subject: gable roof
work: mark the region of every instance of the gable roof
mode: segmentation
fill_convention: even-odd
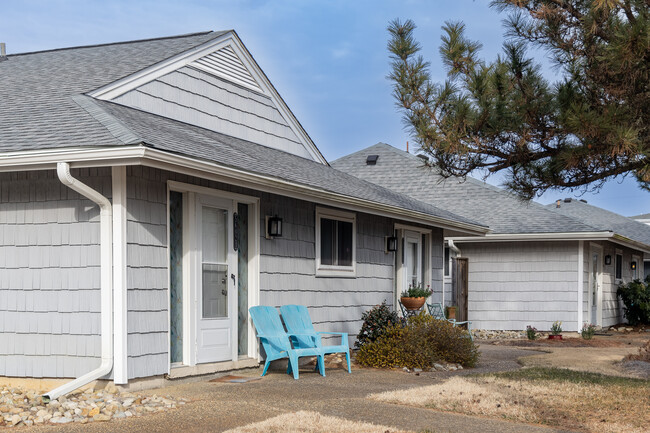
[[[473,221],[479,221],[492,229],[490,235],[497,234],[592,232],[600,230],[593,226],[570,217],[557,214],[535,202],[523,202],[514,195],[504,190],[469,177],[464,181],[453,178],[446,179],[424,164],[423,159],[384,143],[379,143],[332,162],[333,167],[369,181],[462,216]],[[366,165],[366,158],[370,155],[379,155],[375,165]]]
[[[304,147],[307,156],[326,164],[326,160],[233,30],[215,32],[205,32],[171,37],[68,48],[12,55],[0,63],[0,91],[7,104],[0,104],[0,115],[7,124],[0,132],[0,152],[73,146],[103,146],[112,144],[109,137],[70,99],[72,95],[86,94],[101,99],[110,99],[183,66],[191,61],[195,68],[211,69],[201,62],[211,62],[218,76],[226,67],[238,72],[230,78],[237,86],[251,82],[244,73],[254,73],[259,81],[251,88],[266,89],[265,95],[271,98]],[[248,66],[249,70],[241,63],[242,59]],[[222,53],[222,57],[210,55]],[[229,62],[225,68],[223,62]],[[233,46],[239,54],[234,53]]]
[[[456,215],[338,171],[322,163],[206,129],[85,95],[95,89],[147,68],[151,65],[171,58],[222,36],[228,32],[206,32],[176,37],[13,55],[0,63],[0,115],[4,119],[0,131],[0,171],[26,169],[52,169],[58,161],[67,161],[77,152],[77,166],[98,163],[93,160],[100,151],[104,161],[133,159],[128,163],[143,163],[143,156],[153,149],[172,155],[182,155],[206,163],[201,167],[227,167],[258,181],[263,180],[286,190],[297,190],[309,197],[326,197],[343,206],[353,204],[363,209],[395,215],[472,234],[486,233],[487,228]]]
[[[569,199],[560,201],[559,208],[556,203],[547,205],[547,208],[558,214],[570,216],[600,229],[611,231],[619,235],[637,242],[650,246],[650,226],[616,213],[589,204],[581,200]]]
[[[108,146],[121,144],[100,124],[73,100],[72,96],[86,93],[209,41],[227,32],[204,32],[173,37],[63,49],[8,55],[7,60],[0,62],[0,118],[2,122],[0,129],[0,152],[69,147],[85,147]]]

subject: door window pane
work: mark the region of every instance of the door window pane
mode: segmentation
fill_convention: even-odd
[[[202,252],[203,256],[203,262],[218,263],[225,263],[227,260],[227,210],[208,207],[203,207],[202,214],[202,224],[203,248]]]
[[[418,243],[407,242],[408,248],[407,254],[409,254],[408,273],[409,271],[409,284],[415,287],[418,283]]]
[[[202,267],[202,314],[203,318],[219,318],[228,316],[227,306],[228,298],[228,269],[227,265],[221,264],[206,264],[204,263]]]
[[[183,261],[183,235],[182,231],[183,223],[182,219],[183,211],[182,205],[183,201],[182,193],[174,191],[170,191],[169,196],[169,226],[170,230],[169,237],[170,283],[170,359],[172,363],[183,362],[183,318],[182,314],[183,308],[183,298],[182,294],[183,278],[183,271],[182,267]]]

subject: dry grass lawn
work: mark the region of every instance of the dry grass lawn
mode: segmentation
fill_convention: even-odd
[[[393,428],[366,423],[351,421],[339,418],[322,415],[316,412],[306,411],[299,411],[301,412],[289,413],[274,417],[261,422],[255,423],[229,430],[224,433],[272,433],[276,432],[299,433],[346,433],[350,432],[363,433],[407,433]]]
[[[650,381],[644,381],[557,369],[531,368],[508,373],[468,377],[454,377],[441,384],[406,390],[372,394],[370,398],[381,401],[474,415],[480,415],[531,423],[538,423],[567,428],[576,428],[597,433],[617,433],[622,432],[635,433],[650,432]]]

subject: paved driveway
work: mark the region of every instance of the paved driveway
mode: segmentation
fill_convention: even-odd
[[[354,369],[351,375],[343,370],[329,369],[325,378],[303,368],[299,381],[295,381],[278,369],[271,371],[264,379],[243,384],[199,382],[181,384],[146,392],[190,398],[194,401],[184,406],[161,414],[115,421],[82,425],[46,426],[30,429],[30,431],[101,432],[127,431],[132,432],[219,432],[235,427],[263,420],[284,413],[305,410],[316,411],[326,415],[396,427],[412,431],[502,433],[517,432],[546,433],[563,431],[545,427],[448,413],[371,401],[365,398],[369,393],[433,384],[451,375],[504,370],[519,368],[515,358],[531,352],[517,348],[483,345],[480,365],[477,369],[454,372],[422,373],[418,376],[399,371],[382,371],[367,369]],[[260,372],[250,369],[240,375],[258,376]]]

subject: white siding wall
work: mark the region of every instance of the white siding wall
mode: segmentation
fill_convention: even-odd
[[[611,265],[603,265],[603,297],[602,309],[603,327],[611,326],[619,323],[624,322],[623,309],[623,302],[618,298],[616,294],[619,284],[624,284],[632,281],[632,271],[630,267],[633,254],[642,257],[642,253],[637,251],[614,244],[610,242],[601,242],[603,249],[603,257],[607,255],[611,255],[612,259]],[[615,280],[615,257],[617,249],[621,252],[623,257],[622,270],[622,280]]]
[[[566,331],[577,330],[577,274],[578,246],[575,242],[515,242],[462,244],[460,247],[464,256],[469,258],[469,318],[473,323],[473,328],[503,330],[524,330],[528,324],[540,330],[549,330],[553,322],[557,320],[562,321]]]
[[[0,375],[22,377],[76,377],[96,368],[100,361],[100,294],[99,210],[97,206],[61,184],[53,170],[36,172],[0,174]],[[107,197],[111,195],[110,169],[72,170],[72,174]]]

